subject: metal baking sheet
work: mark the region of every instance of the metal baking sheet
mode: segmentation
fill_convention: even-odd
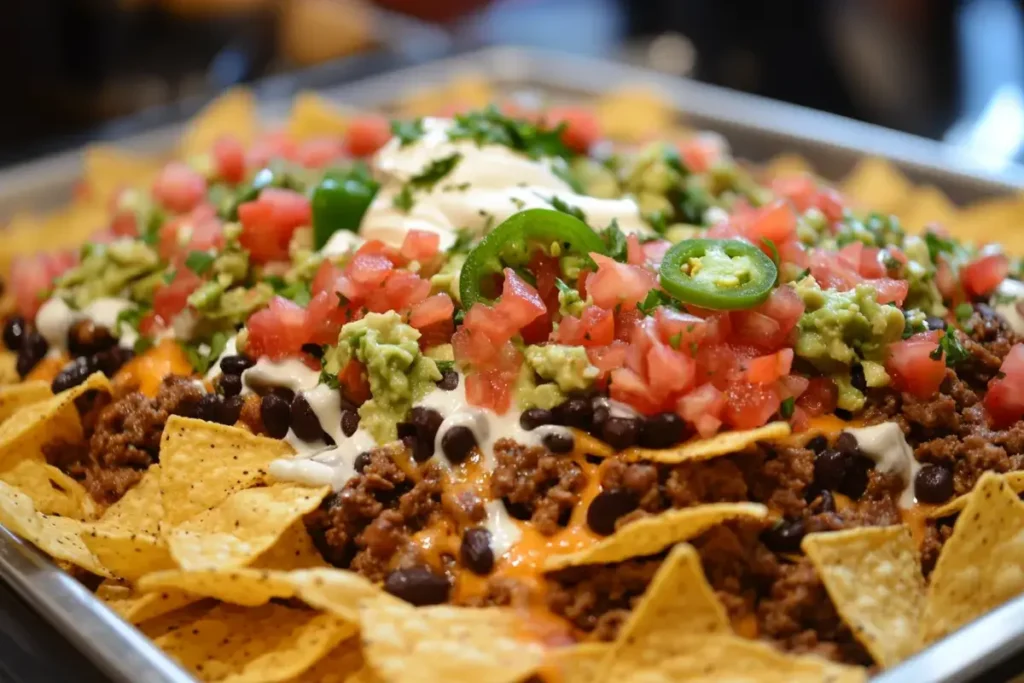
[[[491,48],[392,72],[323,90],[325,96],[356,107],[388,109],[402,92],[443,84],[460,73],[485,75],[501,92],[531,92],[557,99],[587,98],[619,86],[649,84],[659,89],[690,125],[723,133],[738,156],[760,162],[784,151],[804,154],[825,177],[840,178],[866,153],[890,158],[917,182],[934,184],[961,203],[1021,190],[1024,185],[1024,169],[1014,165],[995,171],[979,167],[960,151],[932,141],[835,116],[695,82],[671,78],[633,66],[524,48]],[[0,574],[10,585],[112,679],[126,682],[183,683],[193,680],[132,627],[125,624],[81,586],[34,549],[0,528]],[[875,678],[878,683],[904,681],[948,683],[989,679],[990,672],[1024,651],[1024,595]],[[80,151],[72,151],[0,171],[0,218],[21,209],[47,209],[67,200],[80,171]],[[169,151],[183,125],[179,123],[116,140],[117,144],[145,154]],[[260,88],[262,114],[269,120],[280,119],[286,112],[293,85]]]

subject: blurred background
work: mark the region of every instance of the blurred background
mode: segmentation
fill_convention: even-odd
[[[227,86],[271,76],[294,78],[299,85],[339,82],[377,70],[490,44],[530,45],[613,58],[964,145],[998,160],[1016,158],[1024,139],[1024,24],[1018,0],[602,0],[64,0],[4,0],[0,32],[0,77],[6,96],[0,111],[0,163],[10,163],[74,144],[110,123],[134,116],[152,123],[177,116]]]

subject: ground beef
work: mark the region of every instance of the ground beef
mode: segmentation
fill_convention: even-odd
[[[500,439],[494,446],[496,466],[491,476],[491,494],[498,499],[505,499],[511,515],[521,519],[529,519],[539,532],[546,535],[553,534],[567,523],[573,508],[580,500],[579,494],[586,484],[586,476],[580,466],[569,457],[554,454],[542,447],[529,447],[518,444],[509,439]]]
[[[762,503],[788,517],[794,518],[800,516],[806,508],[806,493],[813,480],[815,455],[810,449],[794,446],[760,444],[752,454],[734,456],[743,472],[743,476],[750,491],[750,500]]]
[[[191,415],[204,392],[189,379],[170,375],[162,383],[156,397],[151,399],[138,392],[132,392],[108,402],[102,394],[77,404],[82,413],[82,423],[87,438],[85,443],[56,442],[45,445],[43,450],[49,462],[82,483],[95,500],[106,505],[115,502],[140,479],[147,468],[159,460],[159,446],[164,426],[170,415]]]
[[[487,580],[485,591],[481,594],[472,596],[456,601],[458,605],[470,607],[492,607],[496,606],[503,607],[525,608],[530,605],[532,591],[527,584],[513,578],[498,576],[492,576]]]
[[[937,562],[943,546],[952,534],[955,517],[944,519],[936,520],[927,524],[920,548],[921,566],[926,579],[934,569]]]
[[[547,578],[549,589],[547,599],[548,606],[554,613],[564,617],[593,640],[608,641],[614,640],[619,628],[638,601],[663,561],[659,558],[639,558],[615,564],[573,567],[549,574]]]
[[[336,566],[351,569],[375,581],[382,580],[391,569],[426,564],[419,547],[411,541],[412,535],[438,520],[442,513],[441,496],[442,483],[440,471],[431,465],[409,473],[396,464],[392,445],[370,450],[367,464],[341,490],[328,496],[318,510],[306,517],[306,524],[316,545],[327,561]]]

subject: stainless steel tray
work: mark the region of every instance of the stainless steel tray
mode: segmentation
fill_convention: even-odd
[[[782,151],[804,154],[824,176],[838,178],[866,154],[889,157],[918,182],[932,183],[962,203],[1024,188],[1024,168],[1013,166],[995,172],[975,166],[962,152],[928,140],[831,115],[699,83],[666,77],[643,69],[610,62],[522,48],[491,48],[368,78],[322,91],[327,97],[355,106],[387,109],[403,91],[445,83],[460,72],[484,75],[502,92],[532,91],[557,99],[585,98],[619,86],[646,83],[658,89],[690,124],[723,133],[738,156],[761,162]],[[132,627],[125,624],[81,586],[34,549],[0,528],[0,576],[109,676],[125,683],[181,683],[193,680]],[[988,672],[1024,651],[1024,595],[874,679],[877,683],[991,680]],[[80,152],[72,151],[0,171],[0,218],[20,209],[47,209],[66,201],[79,172]],[[181,129],[181,123],[116,140],[118,144],[147,154],[168,151]],[[287,110],[286,90],[260,88],[262,113],[270,120],[283,118]]]

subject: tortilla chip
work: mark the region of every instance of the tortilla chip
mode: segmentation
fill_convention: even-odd
[[[163,165],[157,160],[140,156],[109,145],[92,145],[85,149],[83,155],[83,179],[88,190],[90,205],[108,207],[121,190],[128,188],[148,188]]]
[[[248,565],[269,549],[302,517],[316,508],[329,491],[329,487],[313,488],[297,484],[280,483],[236,492],[216,507],[176,526],[169,526],[166,536],[171,555],[182,569],[238,568]]]
[[[129,586],[115,581],[106,580],[98,587],[95,595],[122,618],[130,623],[139,624],[169,613],[191,604],[198,602],[198,598],[182,591],[166,590],[147,593],[140,593]]]
[[[329,566],[315,545],[303,521],[299,520],[290,526],[272,546],[249,565],[254,568],[287,570],[294,569],[309,569]]]
[[[573,433],[574,439],[574,453],[581,455],[591,455],[602,458],[608,458],[615,454],[615,449],[588,433],[578,429],[573,428],[569,430]]]
[[[968,493],[955,498],[940,506],[935,507],[927,512],[928,519],[938,519],[951,516],[959,513],[964,509],[971,497],[972,493]],[[1013,471],[1001,475],[1009,488],[1017,494],[1024,493],[1024,471]]]
[[[165,592],[190,594],[196,598],[214,598],[220,601],[245,606],[259,606],[275,598],[292,598],[296,591],[287,578],[287,572],[261,569],[240,568],[236,569],[212,569],[188,571],[175,569],[151,573],[141,578],[138,583],[139,590],[146,593]]]
[[[81,484],[55,467],[36,459],[18,461],[0,473],[0,480],[14,487],[31,498],[37,511],[44,514],[53,514],[74,519],[85,520],[93,518],[96,513],[96,507],[88,493]]]
[[[114,576],[133,582],[150,573],[170,569],[176,566],[164,541],[160,537],[124,529],[114,526],[87,525],[82,528],[81,537],[85,545],[105,568]]]
[[[154,535],[160,535],[160,522],[163,516],[163,508],[160,490],[161,467],[158,463],[148,468],[141,479],[116,502],[105,510],[97,524],[108,527],[116,527]]]
[[[833,532],[807,534],[800,545],[815,567],[840,615],[877,663],[884,667],[893,666],[917,651],[921,619],[925,598],[925,587],[915,543],[908,529],[902,526],[865,527]]]
[[[17,371],[17,354],[12,351],[6,350],[0,352],[0,385],[10,385],[17,386],[21,379],[20,375]],[[0,272],[7,272],[6,266],[1,266]],[[0,421],[3,421],[8,415],[4,414]]]
[[[675,641],[671,651],[658,652],[631,650],[613,661],[599,680],[608,683],[677,683],[682,680],[691,683],[719,683],[726,680],[732,683],[850,683],[867,681],[865,668],[840,665],[815,656],[799,656],[786,654],[765,643],[726,634],[708,634],[699,636],[680,634]],[[630,659],[634,653],[644,658]]]
[[[109,577],[109,573],[97,560],[83,543],[79,535],[83,523],[73,519],[46,515],[37,512],[31,499],[19,490],[0,481],[0,524],[16,535],[31,543],[56,560],[63,560],[100,576]]]
[[[803,157],[799,155],[790,153],[784,153],[774,157],[765,165],[764,170],[765,175],[770,178],[789,177],[805,175],[815,176],[814,170],[810,163]]]
[[[209,153],[220,137],[231,136],[246,146],[252,142],[257,135],[259,124],[256,100],[250,90],[239,88],[229,90],[212,101],[192,119],[180,142],[180,154],[185,158]]]
[[[840,186],[841,191],[856,204],[880,213],[894,213],[913,190],[913,185],[900,169],[888,160],[877,157],[866,157],[861,159]]]
[[[958,220],[959,210],[953,202],[940,190],[933,186],[921,186],[914,189],[905,200],[897,213],[903,226],[911,234],[921,234],[928,225],[937,224],[951,230]]]
[[[550,572],[572,566],[613,563],[632,558],[655,554],[676,543],[689,540],[713,526],[734,519],[766,519],[768,511],[765,506],[754,503],[718,503],[679,509],[672,509],[659,514],[641,518],[620,528],[613,534],[584,549],[574,553],[550,556],[544,561],[544,572]]]
[[[1000,605],[1024,591],[1024,504],[1000,475],[987,471],[977,482],[963,511],[958,518],[951,536],[944,545],[932,574],[923,616],[922,643],[927,644],[939,639]]]
[[[650,86],[642,85],[619,88],[601,96],[595,104],[594,111],[603,131],[610,139],[628,142],[642,142],[670,128],[676,118],[677,114],[665,97]]]
[[[293,450],[283,441],[255,436],[246,430],[194,419],[173,416],[168,419],[161,441],[161,462],[160,491],[163,499],[175,502],[164,511],[164,522],[174,526],[219,505],[235,492],[266,482],[268,478],[266,468],[273,460],[292,456]]]
[[[237,683],[264,681],[279,681],[298,676],[327,655],[341,642],[355,633],[355,626],[343,622],[330,615],[304,609],[295,609],[275,604],[252,608],[221,604],[190,623],[155,638],[154,642],[166,653],[177,660],[201,680]]]
[[[544,651],[540,645],[521,638],[522,617],[513,611],[496,608],[463,608],[448,606],[436,606],[416,609],[386,601],[367,604],[360,611],[361,634],[366,661],[389,683],[436,683],[440,681],[472,681],[476,683],[511,683],[523,680],[538,668],[543,661]]]
[[[561,683],[592,683],[598,679],[603,659],[611,652],[613,646],[609,643],[597,642],[586,642],[553,650],[548,653],[544,664],[538,672],[541,678],[546,681],[551,680]]]
[[[337,137],[342,135],[348,127],[350,117],[348,113],[344,112],[332,102],[313,92],[302,92],[295,97],[287,127],[289,135],[298,142],[313,138],[325,136]]]
[[[288,576],[289,581],[295,589],[296,596],[312,607],[327,611],[343,619],[354,623],[358,623],[361,606],[369,602],[381,604],[389,601],[399,606],[405,606],[404,602],[386,593],[378,586],[357,573],[341,569],[328,568],[292,571]]]
[[[474,74],[464,74],[455,78],[446,85],[426,87],[409,93],[402,98],[399,109],[403,117],[411,117],[437,115],[452,108],[463,110],[481,108],[494,101],[494,92],[486,78]]]
[[[1016,254],[1021,253],[1016,249],[1021,243],[1019,227],[1024,221],[1024,198],[1017,196],[1003,196],[977,202],[962,211],[954,224],[946,226],[952,236],[977,244],[989,241],[999,241],[1006,250]]]
[[[628,461],[647,461],[674,464],[687,461],[700,461],[739,452],[760,441],[775,441],[788,437],[792,431],[790,425],[785,422],[774,422],[752,430],[724,432],[708,439],[694,439],[675,447],[667,449],[653,449],[631,448],[622,452],[621,456]]]
[[[289,679],[283,683],[351,683],[356,680],[377,681],[376,674],[366,667],[363,659],[361,643],[358,637],[354,637],[342,642],[311,668],[296,677]],[[356,679],[357,675],[365,676],[365,679]]]
[[[53,396],[49,383],[42,381],[30,381],[23,383],[0,387],[0,423],[5,421],[24,406],[39,403]]]

